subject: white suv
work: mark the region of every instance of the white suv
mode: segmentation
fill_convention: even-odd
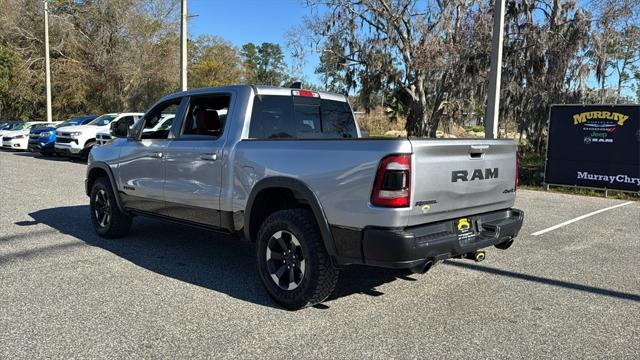
[[[3,132],[0,138],[1,145],[3,149],[20,150],[27,150],[28,146],[30,129],[36,127],[44,127],[55,126],[61,122],[54,122],[50,123],[44,122],[25,122],[22,126],[18,126],[11,131]]]
[[[100,132],[109,131],[111,122],[120,120],[129,116],[132,123],[136,121],[144,115],[143,113],[112,113],[102,115],[85,125],[63,127],[56,130],[55,152],[61,155],[87,157],[91,149],[96,144],[96,134]]]
[[[150,128],[143,129],[143,139],[146,135],[150,135],[158,131],[169,130],[172,125],[175,115],[173,114],[163,114],[157,121],[154,125]],[[111,134],[110,129],[101,131],[96,134],[96,141],[97,145],[105,145],[109,143],[113,140]],[[130,127],[133,128],[140,125],[140,121],[137,121]]]

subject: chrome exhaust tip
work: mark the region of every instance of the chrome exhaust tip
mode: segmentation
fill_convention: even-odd
[[[422,274],[423,274],[429,271],[434,264],[433,261],[429,260],[423,264],[418,265],[410,269],[413,273]]]
[[[513,245],[514,240],[515,239],[511,238],[499,244],[493,245],[497,248],[503,250],[505,250],[509,248]]]

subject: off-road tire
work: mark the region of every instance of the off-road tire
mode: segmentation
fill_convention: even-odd
[[[277,303],[290,310],[295,310],[321,303],[334,291],[338,278],[339,270],[334,267],[326,250],[317,225],[312,213],[306,209],[290,209],[275,212],[265,219],[259,230],[257,238],[257,266],[260,277],[268,293]],[[268,243],[272,236],[280,231],[286,231],[292,234],[297,238],[304,257],[305,265],[304,275],[298,287],[292,290],[285,290],[278,286],[272,279],[268,269],[266,257]]]
[[[105,177],[97,178],[92,186],[90,201],[90,215],[93,228],[99,236],[106,238],[117,238],[125,236],[129,231],[132,220],[130,216],[120,210],[117,204],[115,196],[109,179]],[[102,227],[96,214],[96,207],[97,197],[99,192],[103,192],[102,195],[106,195],[107,202],[110,212],[110,220]]]

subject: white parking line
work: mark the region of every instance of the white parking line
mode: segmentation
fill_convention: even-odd
[[[549,232],[564,226],[581,220],[603,212],[634,203],[631,201],[623,203],[619,204],[592,212],[575,218],[553,226],[533,233],[530,235],[537,236]]]

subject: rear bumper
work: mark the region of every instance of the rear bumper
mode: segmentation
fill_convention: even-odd
[[[338,264],[351,264],[358,263],[390,268],[411,268],[432,261],[442,260],[462,255],[494,245],[500,244],[510,240],[517,236],[523,222],[524,214],[521,210],[512,208],[504,210],[476,215],[467,217],[470,227],[469,231],[459,232],[456,225],[459,218],[435,223],[403,228],[390,228],[368,227],[362,230],[332,229],[338,252]]]

